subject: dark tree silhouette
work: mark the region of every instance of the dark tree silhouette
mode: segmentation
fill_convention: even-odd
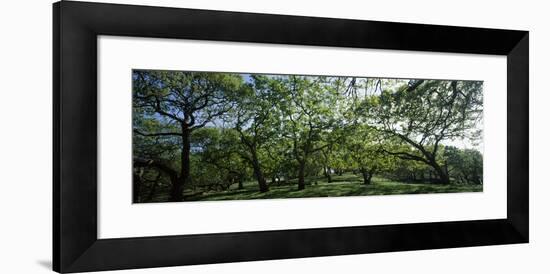
[[[157,137],[175,137],[180,139],[181,147],[179,171],[175,171],[169,166],[162,166],[164,173],[171,169],[169,173],[172,185],[170,196],[172,201],[182,201],[184,186],[190,183],[190,153],[191,147],[190,143],[191,133],[195,130],[205,126],[224,114],[233,106],[232,93],[239,90],[242,80],[241,76],[230,74],[223,74],[191,72],[165,71],[154,71],[134,70],[133,75],[133,106],[135,111],[143,112],[146,118],[154,119],[163,123],[174,130],[155,132],[148,132],[138,128],[134,128],[134,133],[142,136]],[[160,168],[160,162],[153,160],[155,167]]]

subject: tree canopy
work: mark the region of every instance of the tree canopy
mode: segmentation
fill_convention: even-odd
[[[345,173],[358,175],[364,185],[372,185],[373,176],[404,183],[417,182],[446,185],[465,184],[482,185],[482,134],[483,105],[482,82],[450,80],[416,80],[318,76],[242,74],[227,73],[138,70],[132,72],[133,88],[133,122],[134,202],[192,200],[206,193],[211,193],[243,190],[248,182],[255,182],[255,191],[269,195],[272,187],[285,187],[303,192],[319,176],[325,183],[335,185],[334,178]]]

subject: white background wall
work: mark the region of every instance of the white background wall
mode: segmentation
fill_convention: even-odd
[[[345,0],[332,1],[298,0],[255,1],[236,0],[150,1],[145,0],[109,1],[102,2],[131,3],[209,9],[333,17],[436,24],[530,30],[531,104],[530,108],[531,210],[531,244],[390,253],[239,263],[122,271],[116,273],[312,273],[364,273],[368,271],[375,273],[507,273],[548,273],[550,269],[547,261],[550,251],[550,224],[548,211],[550,204],[550,188],[545,170],[550,148],[545,145],[549,113],[548,68],[550,52],[550,22],[545,1],[490,1],[468,0],[453,1],[405,0],[379,0],[375,1]],[[51,106],[52,102],[51,83],[51,0],[29,0],[25,1],[4,1],[0,9],[0,220],[0,273],[49,273],[51,265]]]

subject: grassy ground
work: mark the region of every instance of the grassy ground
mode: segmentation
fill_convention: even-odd
[[[320,197],[358,196],[373,195],[413,194],[428,193],[443,193],[466,192],[478,192],[482,191],[482,185],[463,185],[453,184],[445,185],[433,184],[411,183],[394,182],[386,180],[382,178],[373,178],[372,184],[368,185],[363,184],[361,178],[353,174],[345,174],[341,176],[333,176],[333,183],[327,183],[325,178],[311,178],[305,183],[309,183],[304,190],[298,191],[296,184],[281,186],[270,186],[270,191],[263,193],[258,192],[258,188],[255,182],[246,183],[241,190],[232,188],[226,191],[216,192],[207,192],[200,195],[187,197],[185,201],[239,200],[260,199],[295,198]]]

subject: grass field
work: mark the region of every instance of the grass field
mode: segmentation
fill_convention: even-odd
[[[308,178],[306,189],[298,191],[295,183],[282,186],[270,186],[270,190],[265,193],[259,193],[256,182],[249,182],[244,184],[244,188],[239,190],[234,187],[226,191],[208,192],[204,192],[199,195],[193,195],[186,197],[185,201],[200,201],[233,200],[266,199],[293,198],[357,196],[376,195],[414,194],[429,193],[445,193],[468,192],[482,192],[482,185],[471,185],[451,184],[447,185],[423,183],[409,183],[395,182],[380,178],[375,177],[370,185],[364,185],[360,177],[353,174],[345,174],[341,176],[333,176],[333,182],[327,183],[326,179],[321,177]]]

